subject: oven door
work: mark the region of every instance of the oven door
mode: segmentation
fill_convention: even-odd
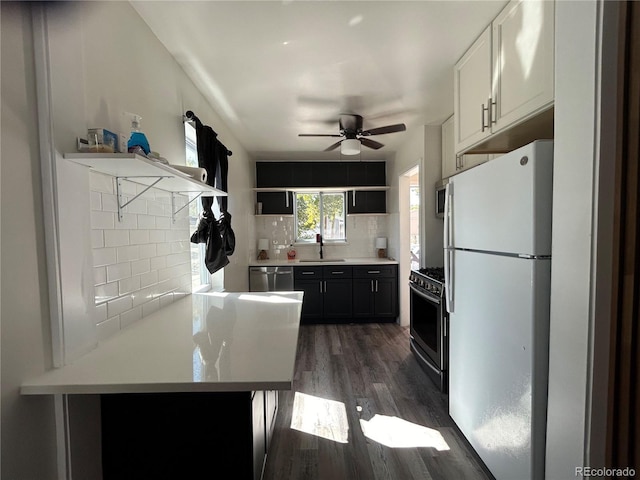
[[[441,371],[446,369],[443,337],[444,333],[444,320],[441,299],[415,285],[410,282],[410,333],[413,340],[427,356],[426,360],[429,362],[431,367]]]

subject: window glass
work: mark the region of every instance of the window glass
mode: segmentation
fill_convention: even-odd
[[[324,241],[346,241],[345,216],[345,192],[334,193],[308,192],[295,194],[295,214],[296,242],[315,242],[317,234],[321,234]]]

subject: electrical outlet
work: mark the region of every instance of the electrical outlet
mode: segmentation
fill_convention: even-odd
[[[119,150],[121,153],[125,153],[128,151],[127,147],[128,139],[126,135],[122,133],[119,133]]]

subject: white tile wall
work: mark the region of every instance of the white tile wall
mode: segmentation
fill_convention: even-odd
[[[125,207],[122,222],[117,219],[117,199],[114,177],[91,172],[91,215],[95,292],[98,323],[97,328],[99,340],[103,340],[134,322],[191,292],[191,274],[188,209],[184,209],[176,215],[176,222],[171,219],[171,194],[152,188]],[[144,188],[132,182],[122,181],[123,201],[127,202]],[[176,209],[187,203],[187,197],[176,196]]]
[[[375,238],[380,237],[388,237],[388,215],[349,215],[346,219],[347,244],[324,244],[323,253],[326,258],[373,258],[377,256],[377,251],[375,247]],[[256,238],[269,238],[271,247],[268,253],[270,259],[287,259],[286,253],[290,244],[294,242],[294,220],[292,216],[255,216]],[[297,253],[297,258],[306,259],[319,258],[319,248],[318,244],[306,245],[296,244],[295,248]],[[257,245],[255,245],[250,255],[253,260],[257,257]]]

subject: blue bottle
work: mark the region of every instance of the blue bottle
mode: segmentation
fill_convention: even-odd
[[[140,131],[140,122],[141,118],[140,115],[128,113],[132,116],[131,125],[131,134],[129,139],[127,143],[127,148],[128,152],[133,153],[141,153],[137,150],[142,149],[145,155],[149,154],[150,150],[149,143],[144,133]]]

